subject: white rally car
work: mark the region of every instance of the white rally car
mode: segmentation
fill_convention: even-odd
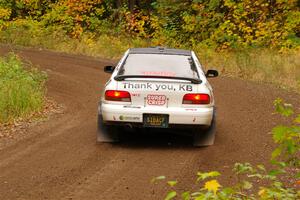
[[[219,73],[215,70],[204,71],[198,59],[193,51],[158,47],[151,48],[137,48],[129,49],[124,55],[117,66],[106,66],[103,71],[113,74],[105,86],[98,109],[98,125],[97,142],[113,142],[118,140],[118,135],[122,132],[116,127],[125,126],[130,127],[153,128],[181,128],[194,136],[194,145],[199,146],[213,144],[215,132],[215,109],[213,92],[211,85],[207,82],[207,77],[217,77]]]

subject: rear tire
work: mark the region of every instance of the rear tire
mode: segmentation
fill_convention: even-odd
[[[214,144],[216,131],[216,116],[215,112],[214,112],[211,124],[207,129],[203,130],[197,130],[194,134],[194,138],[193,145],[198,147],[205,146],[210,146]]]
[[[97,138],[97,142],[101,143],[104,142],[111,143],[120,141],[119,140],[117,127],[109,126],[105,124],[104,124],[102,115],[98,114],[98,118],[97,125],[98,123]]]

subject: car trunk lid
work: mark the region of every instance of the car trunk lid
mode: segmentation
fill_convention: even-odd
[[[173,80],[166,80],[164,81],[160,80],[158,81],[153,79],[153,80],[144,81],[144,80],[133,79],[131,80],[118,81],[117,89],[119,90],[126,91],[130,92],[131,96],[132,105],[137,106],[141,106],[146,107],[150,106],[161,107],[177,107],[182,105],[183,96],[188,93],[197,93],[198,89],[197,84],[190,83],[186,81],[182,80],[175,81]]]

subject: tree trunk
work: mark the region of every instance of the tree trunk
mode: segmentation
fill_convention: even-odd
[[[122,5],[123,1],[122,3],[122,0],[116,0],[115,4],[117,9],[119,9]]]
[[[10,16],[10,20],[15,19],[13,18],[17,17],[17,12],[16,8],[17,10],[16,4],[16,0],[14,0],[11,2],[12,6],[11,4],[12,11]]]
[[[137,1],[138,0],[128,0],[128,7],[131,12],[133,12],[135,5],[136,7]]]

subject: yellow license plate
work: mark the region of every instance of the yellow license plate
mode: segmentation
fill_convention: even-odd
[[[144,123],[144,127],[151,127],[164,128],[168,128],[169,117],[168,115],[160,114],[144,114],[143,119]]]

